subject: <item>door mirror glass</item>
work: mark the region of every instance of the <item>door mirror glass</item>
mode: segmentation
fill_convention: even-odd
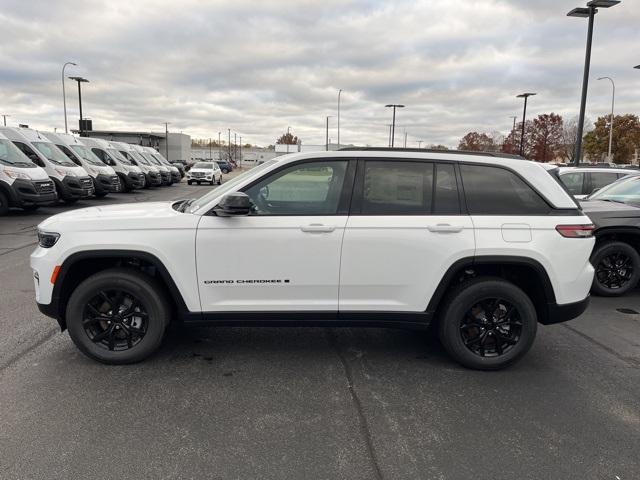
[[[245,193],[239,192],[235,192],[227,195],[222,198],[218,205],[213,209],[217,216],[245,216],[250,214],[253,205],[250,198]]]

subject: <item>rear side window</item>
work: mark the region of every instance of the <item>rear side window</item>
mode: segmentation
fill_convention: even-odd
[[[436,171],[435,188],[433,212],[436,215],[455,215],[460,214],[460,205],[454,165],[452,164],[436,164]]]
[[[612,172],[591,172],[591,191],[601,188],[610,184],[614,182],[619,178],[619,174]],[[591,193],[590,191],[586,193]]]
[[[502,168],[483,165],[460,165],[467,206],[470,214],[483,215],[547,215],[551,209],[536,191],[535,191],[513,172]]]
[[[560,176],[561,181],[567,188],[569,192],[573,195],[582,195],[588,193],[584,191],[584,172],[571,172],[569,173],[565,173]]]
[[[363,191],[361,213],[365,215],[427,215],[431,213],[432,203],[434,168],[433,163],[419,162],[381,161],[366,161],[364,168]]]

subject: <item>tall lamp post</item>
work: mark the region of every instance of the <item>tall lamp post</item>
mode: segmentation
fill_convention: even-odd
[[[221,132],[218,132],[218,156],[219,156],[218,160],[220,160],[222,159],[221,154]]]
[[[404,108],[405,106],[406,105],[398,104],[388,104],[384,106],[387,108],[393,108],[393,117],[391,131],[391,140],[390,145],[392,149],[394,147],[395,131],[395,126],[396,108]]]
[[[342,89],[339,89],[338,96],[338,100],[337,121],[337,141],[338,149],[340,149],[340,111],[341,95]]]
[[[80,136],[83,136],[83,115],[82,106],[81,87],[81,83],[89,83],[88,80],[82,77],[77,76],[75,77],[69,77],[69,79],[76,81],[78,85],[79,112],[80,118],[79,127]]]
[[[594,22],[594,18],[598,8],[608,8],[618,4],[621,0],[592,0],[587,3],[587,7],[578,7],[568,12],[567,16],[582,18],[588,18],[588,27],[582,88],[580,111],[577,129],[577,135],[574,156],[574,163],[578,167],[582,153],[582,141],[587,95],[589,73],[591,56],[591,52]]]
[[[65,133],[68,133],[67,122],[66,100],[65,85],[65,69],[68,65],[77,66],[77,64],[73,62],[67,62],[63,65],[62,69],[62,73],[61,77],[62,81],[63,101],[64,115],[65,129]]]
[[[526,115],[527,103],[528,97],[536,95],[536,93],[527,92],[529,93],[523,93],[517,96],[517,98],[524,98],[523,118],[522,121],[521,136],[519,152],[520,156],[524,156],[524,139],[525,129]]]
[[[325,146],[325,150],[327,151],[329,150],[328,145],[329,147],[329,118],[331,118],[334,116],[326,116],[326,129]],[[339,144],[338,147],[339,149]]]
[[[165,157],[168,161],[169,160],[168,149],[169,140],[168,133],[168,126],[170,122],[164,122],[165,128]]]
[[[4,126],[6,127],[7,123],[6,122],[6,118],[12,115],[4,114],[0,115],[3,117]]]
[[[613,78],[606,76],[608,77],[601,77],[597,80],[602,80],[607,79],[611,82],[612,86],[612,99],[610,120],[609,133],[608,156],[608,161],[611,162],[612,160],[612,147],[613,127],[614,117],[615,95],[615,84]]]

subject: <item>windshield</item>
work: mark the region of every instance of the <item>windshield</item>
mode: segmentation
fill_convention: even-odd
[[[73,152],[82,159],[90,164],[97,166],[104,166],[105,164],[87,147],[83,145],[71,145],[70,147]]]
[[[21,167],[35,168],[36,165],[13,144],[10,140],[0,139],[0,164]]]
[[[147,159],[142,156],[139,152],[132,150],[126,152],[138,162],[143,164],[149,166],[151,165]]]
[[[609,185],[604,187],[586,198],[589,200],[602,200],[636,204],[640,202],[640,175],[630,175],[619,180]]]
[[[142,152],[141,155],[148,160],[151,164],[155,165],[159,165],[162,166],[162,163],[153,156],[150,154],[146,152]]]
[[[210,200],[233,190],[234,190],[237,185],[244,181],[247,177],[261,172],[278,162],[278,159],[272,159],[245,172],[226,182],[222,185],[214,189],[191,203],[187,211],[188,213],[192,213],[210,202]]]
[[[131,161],[124,157],[118,150],[114,149],[107,149],[106,151],[115,159],[120,162],[126,165],[133,165]]]
[[[213,169],[213,164],[211,163],[201,162],[196,164],[191,168],[196,169]]]
[[[43,155],[52,163],[57,165],[75,167],[76,165],[61,151],[52,143],[44,142],[32,142],[32,145]]]
[[[149,154],[151,155],[158,160],[162,164],[171,166],[171,165],[165,158],[158,154]]]

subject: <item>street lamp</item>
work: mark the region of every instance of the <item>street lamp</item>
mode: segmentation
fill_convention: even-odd
[[[218,132],[218,160],[220,160],[222,159],[221,154],[221,132]]]
[[[341,95],[342,89],[339,89],[338,98],[337,122],[337,139],[338,149],[340,149],[340,107]]]
[[[329,118],[333,118],[333,116],[326,116],[326,135],[325,146],[325,150],[328,151],[329,141]],[[338,147],[339,149],[339,144]]]
[[[73,62],[67,62],[63,65],[62,69],[62,73],[61,77],[62,81],[63,99],[64,116],[65,128],[65,133],[68,133],[67,122],[66,102],[65,85],[65,69],[67,65],[70,65],[77,66],[77,64]]]
[[[165,157],[168,161],[169,160],[168,149],[169,138],[168,135],[168,124],[171,122],[164,122],[165,128]]]
[[[607,79],[611,82],[612,86],[612,101],[610,121],[609,135],[608,156],[608,161],[611,162],[612,160],[612,144],[613,128],[614,116],[615,94],[615,84],[612,78],[608,77],[601,77],[597,80],[602,80]]]
[[[576,8],[568,12],[567,16],[581,18],[589,18],[588,27],[583,78],[580,111],[577,129],[577,135],[574,156],[574,160],[576,167],[579,164],[582,152],[582,141],[587,95],[589,71],[590,67],[592,40],[593,34],[594,18],[598,8],[609,8],[618,4],[621,0],[592,0],[587,3],[587,8],[582,7]]]
[[[289,153],[289,142],[290,128],[292,127],[288,126],[287,129],[287,140],[286,138],[287,146],[287,153]]]
[[[527,103],[528,97],[537,95],[535,93],[527,92],[529,93],[524,93],[517,95],[517,98],[524,98],[524,104],[522,124],[521,135],[520,145],[519,152],[520,156],[524,156],[524,141],[525,127],[526,115]]]
[[[396,108],[404,108],[405,106],[406,105],[398,104],[388,104],[384,106],[387,108],[393,107],[393,117],[391,131],[391,140],[390,145],[392,149],[394,147],[395,131],[395,126]]]
[[[77,82],[78,86],[79,111],[80,119],[79,126],[80,136],[83,136],[83,115],[82,108],[81,87],[81,83],[89,83],[89,81],[82,77],[76,76],[74,77],[68,77],[68,78]]]
[[[4,126],[6,127],[7,123],[6,122],[6,118],[12,115],[4,114],[0,115],[3,117]]]

